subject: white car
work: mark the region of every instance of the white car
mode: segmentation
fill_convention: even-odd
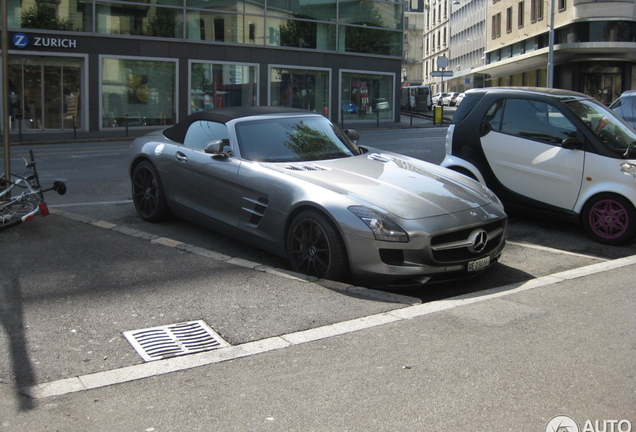
[[[446,93],[438,92],[432,98],[432,104],[435,105],[441,106],[442,104],[443,98],[447,95]]]
[[[629,124],[632,128],[636,129],[636,90],[630,90],[622,93],[620,97],[608,107],[614,111]]]
[[[456,100],[459,94],[458,92],[453,92],[449,93],[443,98],[442,103],[443,106],[455,106],[456,104]]]
[[[636,233],[636,132],[611,110],[591,97],[583,94],[559,89],[502,87],[469,90],[453,117],[446,136],[446,156],[441,165],[472,177],[489,187],[503,202],[507,210],[515,209],[580,222],[593,239],[603,244],[622,244],[634,241]]]

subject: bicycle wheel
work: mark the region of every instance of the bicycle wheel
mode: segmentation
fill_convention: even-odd
[[[31,195],[23,199],[4,202],[0,202],[0,230],[6,229],[17,225],[21,223],[23,217],[32,214],[36,214],[39,210],[39,203],[36,196]]]

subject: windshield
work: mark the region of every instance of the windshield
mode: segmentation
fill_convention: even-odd
[[[610,110],[601,104],[591,100],[577,100],[566,103],[570,108],[599,138],[602,143],[608,148],[616,153],[625,157],[629,157],[630,150],[636,149],[636,132],[629,127],[618,117]]]
[[[336,127],[324,117],[316,116],[314,117],[300,117],[278,118],[239,122],[236,126],[237,137],[242,159],[267,162],[283,162],[310,161],[341,158],[360,154],[359,148],[351,141]]]

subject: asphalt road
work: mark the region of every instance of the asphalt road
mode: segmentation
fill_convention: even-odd
[[[137,216],[131,201],[129,180],[126,173],[128,141],[85,144],[43,145],[34,147],[43,185],[59,178],[67,183],[68,193],[62,197],[50,192],[47,197],[50,206],[68,212],[125,226],[192,244],[227,255],[282,269],[288,269],[286,260],[266,253],[220,234],[182,220],[175,220],[160,224],[145,223]],[[399,292],[428,301],[518,282],[581,266],[636,254],[636,244],[620,247],[605,246],[591,241],[579,226],[546,219],[539,219],[521,214],[511,214],[507,235],[508,245],[499,264],[476,278],[461,282],[426,286]],[[443,159],[446,127],[404,129],[372,129],[360,131],[360,144],[381,148],[401,153],[437,164]],[[16,147],[11,152],[13,170],[21,170],[21,156],[27,155],[28,147]]]

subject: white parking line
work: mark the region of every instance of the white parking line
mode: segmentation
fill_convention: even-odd
[[[608,259],[597,257],[590,255],[581,254],[548,247],[526,243],[521,242],[507,241],[507,244],[539,250],[565,255],[578,257],[595,260],[602,261],[608,261]]]
[[[100,202],[78,203],[60,204],[52,205],[48,206],[51,208],[74,207],[78,206],[97,205],[103,205],[122,204],[126,204],[133,203],[132,199],[129,200],[115,201]]]

